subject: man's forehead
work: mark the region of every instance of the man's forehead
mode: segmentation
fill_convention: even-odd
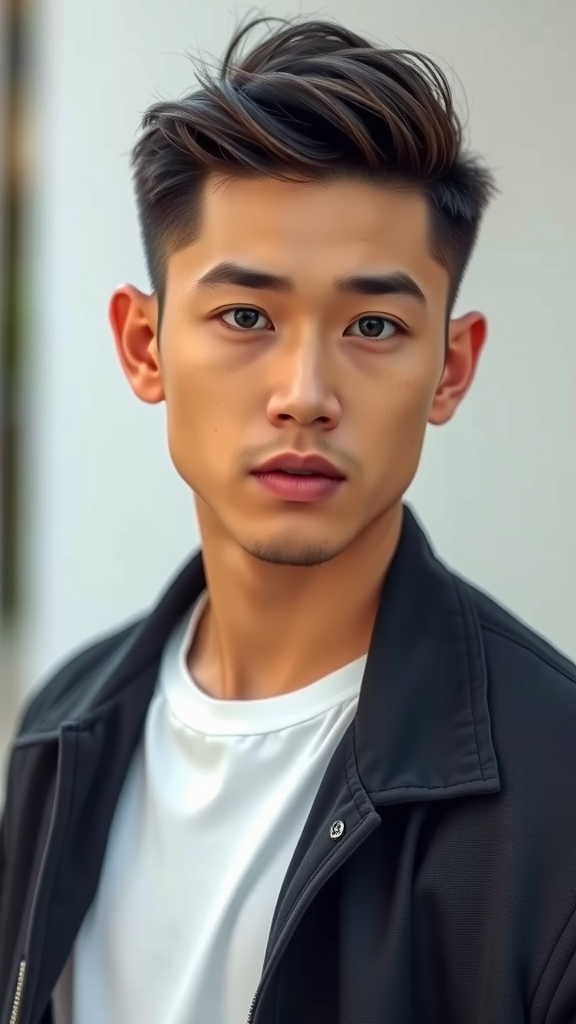
[[[397,186],[345,179],[298,182],[286,181],[271,177],[232,177],[210,176],[205,183],[202,200],[206,214],[216,216],[220,212],[233,213],[238,218],[259,216],[257,211],[270,213],[274,209],[279,217],[287,210],[293,212],[299,208],[321,215],[323,211],[338,206],[338,216],[336,223],[368,215],[370,221],[374,222],[382,217],[392,220],[409,217],[414,221],[426,226],[428,209],[426,199],[422,193]]]
[[[189,267],[195,264],[199,276],[220,262],[244,264],[284,275],[301,276],[302,270],[310,265],[316,277],[320,268],[324,277],[339,277],[359,273],[405,272],[420,282],[423,289],[446,286],[447,272],[434,259],[430,245],[429,216],[424,198],[404,190],[357,182],[305,183],[285,182],[270,178],[215,178],[206,185],[201,228],[194,242],[188,247]]]

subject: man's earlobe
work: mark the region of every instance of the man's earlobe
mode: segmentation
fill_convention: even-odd
[[[450,421],[472,385],[487,335],[487,321],[481,313],[471,312],[461,317],[453,319],[449,322],[446,356],[444,371],[436,392],[429,417],[429,424],[441,425]]]
[[[158,300],[155,294],[147,295],[131,285],[124,285],[115,290],[109,303],[109,320],[112,330],[119,362],[131,388],[140,400],[150,404],[155,404],[164,400],[157,339],[158,315]]]

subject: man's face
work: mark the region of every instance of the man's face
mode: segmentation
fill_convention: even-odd
[[[362,183],[290,184],[273,180],[210,180],[206,188],[200,238],[169,258],[160,339],[151,341],[162,397],[166,401],[169,448],[176,470],[195,493],[201,529],[227,538],[258,558],[278,564],[311,565],[332,559],[385,518],[406,491],[418,466],[427,422],[432,418],[445,363],[448,274],[430,255],[427,206],[422,198]],[[329,485],[302,484],[311,500],[297,499],[297,483],[279,477],[264,479],[253,472],[271,457],[285,453],[318,454],[334,464],[343,479]],[[231,268],[210,284],[201,280],[223,264],[285,279],[282,284],[239,277]],[[385,278],[382,284],[358,282],[347,288],[344,283],[357,278]],[[438,411],[436,421],[449,418],[454,408]]]

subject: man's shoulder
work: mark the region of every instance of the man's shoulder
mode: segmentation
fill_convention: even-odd
[[[559,680],[564,679],[575,685],[576,683],[576,664],[544,637],[502,605],[474,586],[467,584],[475,603],[485,643],[488,647],[501,646],[503,651],[510,661],[530,669],[536,675],[541,675],[549,679],[555,677]],[[576,696],[576,684],[573,692]]]
[[[495,726],[499,724],[508,731],[524,732],[525,742],[534,744],[535,749],[543,742],[548,750],[550,736],[557,736],[559,756],[565,746],[564,755],[573,758],[574,740],[576,733],[576,664],[536,631],[511,612],[474,586],[466,584],[475,604],[483,642],[482,647],[486,668],[490,706]]]
[[[86,703],[86,695],[92,681],[110,664],[139,628],[143,620],[139,617],[100,636],[93,638],[70,653],[42,680],[28,701],[22,714],[18,732],[19,737],[32,736],[38,732],[57,731],[62,723],[76,716],[76,708]]]

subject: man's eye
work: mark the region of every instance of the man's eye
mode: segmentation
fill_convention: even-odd
[[[401,332],[399,325],[389,318],[382,316],[371,315],[359,318],[345,333],[352,336],[361,337],[372,340],[387,340]],[[352,329],[358,324],[358,332]]]
[[[394,321],[387,317],[375,315],[369,315],[358,318],[344,334],[378,341],[387,340],[402,332],[400,326]],[[247,333],[262,330],[271,329],[272,325],[268,317],[255,308],[249,307],[234,307],[223,312],[218,318],[226,327]]]
[[[221,314],[219,318],[227,327],[244,331],[255,330],[264,330],[271,326],[270,322],[266,316],[257,310],[249,307],[235,307]]]

